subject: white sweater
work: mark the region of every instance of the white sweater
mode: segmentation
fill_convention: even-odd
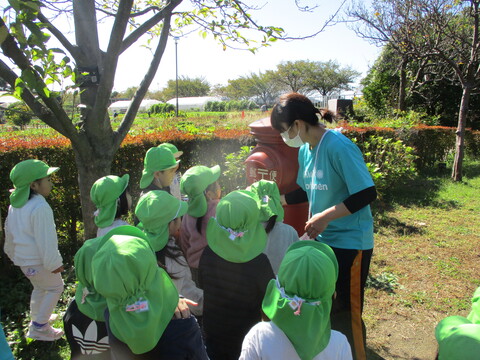
[[[32,197],[23,207],[19,208],[9,207],[8,213],[5,223],[5,244],[4,248],[5,252],[15,265],[20,266],[26,266],[41,265],[49,271],[53,271],[62,266],[63,262],[62,258],[58,250],[58,243],[55,224],[52,209],[42,195],[37,194]]]
[[[272,322],[260,322],[253,327],[245,337],[242,346],[242,350],[239,360],[300,360],[300,359],[295,349],[283,331]],[[351,348],[345,335],[332,329],[329,343],[325,349],[314,357],[313,360],[352,360]]]

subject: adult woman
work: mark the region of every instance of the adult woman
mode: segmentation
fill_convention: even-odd
[[[292,147],[299,147],[299,167],[297,182],[302,190],[285,195],[284,199],[287,204],[309,200],[309,219],[306,223],[305,229],[307,237],[329,244],[334,251],[339,265],[339,275],[336,287],[337,297],[332,306],[332,328],[345,334],[349,340],[356,359],[365,359],[365,329],[361,318],[364,290],[373,248],[373,221],[369,205],[376,197],[376,190],[358,147],[338,131],[331,131],[319,122],[318,116],[330,122],[334,119],[330,112],[317,109],[307,97],[297,93],[290,93],[282,96],[272,110],[271,119],[272,126],[280,132],[286,144]]]

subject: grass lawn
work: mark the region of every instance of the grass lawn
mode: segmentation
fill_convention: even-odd
[[[366,292],[364,315],[367,328],[367,344],[370,351],[369,359],[435,359],[437,348],[434,333],[435,326],[442,318],[452,315],[467,315],[470,310],[470,302],[474,291],[480,284],[478,269],[480,257],[480,195],[480,162],[466,166],[464,182],[452,183],[448,177],[419,179],[395,190],[387,203],[377,203],[375,209],[376,233],[376,243],[371,267],[372,285]]]

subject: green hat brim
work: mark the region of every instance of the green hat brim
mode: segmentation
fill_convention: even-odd
[[[177,160],[174,165],[161,169],[160,169],[153,171],[148,171],[147,169],[143,169],[142,171],[142,175],[140,181],[140,189],[144,189],[148,187],[152,182],[154,178],[154,172],[157,171],[163,171],[171,169],[177,166],[180,162],[180,160]]]
[[[30,186],[31,182],[41,179],[45,177],[49,176],[59,170],[59,167],[49,167],[45,173],[40,177],[31,181],[27,184],[20,186],[16,187],[11,190],[10,198],[10,204],[15,208],[20,208],[24,206],[27,202],[30,194]]]
[[[92,259],[96,252],[102,238],[98,237],[86,241],[83,245],[77,252],[74,257],[75,273],[78,281],[75,294],[75,298],[78,308],[83,314],[96,321],[105,321],[104,314],[106,307],[107,307],[106,300],[103,296],[94,291],[91,264]],[[85,296],[84,289],[89,290]]]
[[[241,237],[237,237],[231,241],[229,232],[222,228],[220,226],[215,218],[210,218],[210,219],[207,225],[207,241],[209,246],[217,255],[226,260],[235,263],[246,263],[262,253],[266,246],[267,239],[267,235],[264,228],[260,222],[257,223],[253,226],[245,231]]]

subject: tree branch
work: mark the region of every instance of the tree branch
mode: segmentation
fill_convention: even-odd
[[[165,49],[167,42],[170,30],[171,13],[173,9],[170,9],[165,15],[161,36],[149,68],[146,74],[134,96],[130,105],[118,129],[115,133],[114,146],[118,147],[126,136],[134,120],[139,107],[157,71]]]
[[[40,90],[38,95],[50,110],[45,109],[34,96],[29,89],[23,89],[21,97],[25,102],[40,119],[63,135],[72,139],[76,136],[77,132],[66,113],[56,99],[51,96],[44,95]],[[19,48],[14,38],[8,33],[8,29],[5,24],[2,18],[0,18],[0,29],[5,29],[7,32],[5,39],[0,45],[4,55],[10,58],[22,71],[27,70],[31,72],[35,78],[35,82],[45,89],[46,85],[31,64],[29,60]],[[2,69],[1,70],[2,77],[9,82],[13,89],[15,87],[15,83],[18,76],[1,60]]]
[[[138,40],[142,36],[150,30],[154,26],[160,22],[165,18],[166,14],[170,14],[171,17],[171,13],[175,7],[177,7],[183,0],[171,0],[167,5],[156,14],[146,21],[123,40],[123,42],[120,53],[122,53]]]
[[[60,30],[58,30],[40,11],[38,14],[38,19],[43,23],[47,24],[48,29],[62,45],[73,57],[74,59],[78,59],[82,54],[77,47],[70,42],[63,34]]]

